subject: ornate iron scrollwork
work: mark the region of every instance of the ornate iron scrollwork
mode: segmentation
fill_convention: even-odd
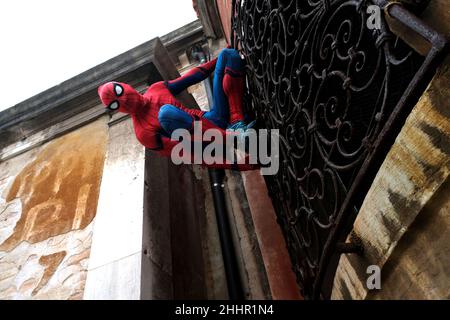
[[[328,297],[322,281],[331,256],[335,251],[333,247],[338,239],[343,240],[350,230],[335,230],[347,224],[339,220],[342,216],[355,217],[373,177],[361,184],[361,189],[354,193],[356,179],[364,178],[362,169],[382,141],[379,137],[387,125],[401,127],[401,123],[392,124],[388,120],[394,117],[403,95],[424,62],[423,58],[390,32],[385,22],[382,9],[379,16],[371,17],[370,2],[362,0],[247,0],[235,1],[232,14],[232,35],[235,48],[239,48],[247,62],[247,103],[261,127],[280,129],[280,170],[276,175],[265,178],[285,236],[297,278],[304,295],[309,298]],[[369,18],[379,19],[378,28],[370,28]]]

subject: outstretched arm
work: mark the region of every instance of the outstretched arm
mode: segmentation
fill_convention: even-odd
[[[176,95],[188,87],[201,81],[205,79],[214,71],[217,59],[216,58],[203,64],[199,66],[193,68],[186,73],[182,76],[174,80],[167,81],[166,84],[168,88],[173,95]]]

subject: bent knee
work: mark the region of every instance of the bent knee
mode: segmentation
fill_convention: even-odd
[[[224,49],[221,54],[223,55],[223,58],[225,62],[225,66],[237,71],[243,69],[244,65],[244,61],[241,57],[238,51],[234,49]]]
[[[192,125],[192,117],[188,114],[182,110],[170,104],[166,104],[161,107],[158,113],[158,120],[161,126],[166,132],[170,134],[175,130],[180,128],[189,129]]]
[[[163,121],[170,120],[176,118],[178,113],[177,111],[182,111],[180,110],[174,106],[169,104],[164,104],[160,109],[158,113],[158,119],[159,121]]]

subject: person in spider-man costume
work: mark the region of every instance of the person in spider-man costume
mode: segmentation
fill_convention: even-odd
[[[101,85],[98,89],[98,93],[103,104],[109,109],[131,114],[136,137],[141,144],[162,156],[170,156],[172,150],[179,142],[170,138],[173,131],[180,128],[186,129],[192,132],[194,121],[201,121],[203,132],[209,129],[214,128],[220,131],[225,141],[227,135],[231,134],[236,135],[237,129],[241,132],[249,128],[244,122],[242,101],[244,82],[243,61],[236,50],[227,48],[222,50],[217,58],[192,69],[182,76],[174,80],[162,81],[152,84],[143,95],[127,84],[118,82],[111,82]],[[214,70],[213,89],[213,105],[210,111],[205,112],[198,109],[190,109],[182,105],[175,96],[188,87],[207,78]],[[258,167],[250,164],[224,164],[209,164],[208,167],[242,170],[251,170]]]

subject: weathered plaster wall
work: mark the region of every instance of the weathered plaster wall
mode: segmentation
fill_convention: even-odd
[[[450,226],[448,215],[449,207],[448,178],[450,171],[450,116],[448,83],[450,83],[450,57],[447,57],[421,98],[412,111],[379,171],[367,195],[354,225],[354,233],[361,238],[365,249],[365,256],[342,255],[334,281],[332,299],[394,298],[412,298],[416,299],[439,298],[448,298],[450,293],[450,265],[448,245]],[[382,290],[369,292],[366,287],[366,270],[369,265],[378,265],[382,270]]]
[[[448,179],[433,196],[433,197],[422,210],[405,235],[399,242],[389,260],[384,267],[382,275],[382,289],[369,292],[368,299],[450,299],[450,203],[450,179]]]
[[[19,156],[0,163],[0,299],[80,299],[83,293],[91,242],[93,220],[95,216],[108,134],[107,126],[105,120],[101,119],[93,123]]]
[[[425,10],[421,15],[421,19],[422,19],[428,24],[436,30],[446,35],[450,35],[450,15],[449,4],[448,0],[433,0],[429,2],[428,6]]]

